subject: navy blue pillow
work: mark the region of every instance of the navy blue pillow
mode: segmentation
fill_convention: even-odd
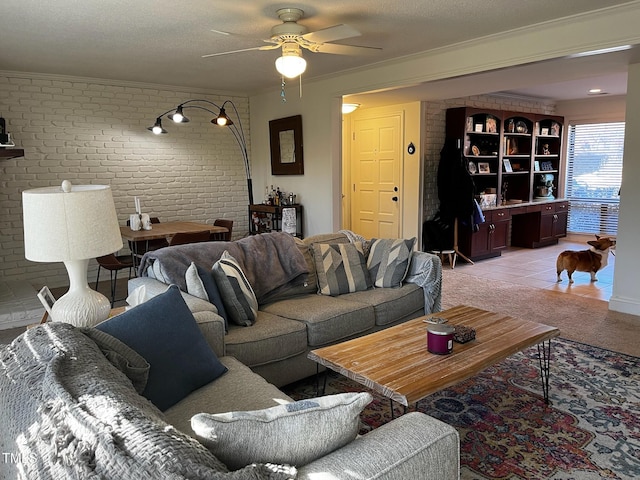
[[[147,384],[142,394],[163,411],[180,401],[193,391],[211,382],[226,372],[227,368],[221,364],[207,342],[181,295],[177,286],[171,285],[167,291],[123,313],[98,324],[95,328],[109,334],[123,342],[146,359],[150,366]]]
[[[218,313],[225,321],[225,330],[228,330],[228,317],[217,284],[214,279],[211,271],[207,271],[206,269],[199,266],[196,266],[197,271],[210,302],[216,306]]]

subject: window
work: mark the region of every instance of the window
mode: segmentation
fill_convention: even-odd
[[[568,162],[566,196],[570,201],[568,231],[576,233],[585,233],[617,235],[619,204],[619,193],[621,184],[625,122],[570,125],[569,132],[567,158]]]

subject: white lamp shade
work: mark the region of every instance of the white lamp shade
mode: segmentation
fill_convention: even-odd
[[[306,66],[307,62],[303,57],[294,55],[284,55],[276,59],[275,63],[276,69],[280,74],[288,78],[294,78],[302,74],[306,70]]]
[[[23,202],[25,257],[29,260],[40,262],[52,262],[72,260],[89,259],[115,252],[123,247],[114,203],[110,187],[103,185],[88,185],[71,186],[69,192],[60,187],[47,187],[23,191]]]

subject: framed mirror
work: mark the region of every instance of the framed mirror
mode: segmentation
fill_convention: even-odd
[[[300,115],[283,118],[269,121],[270,143],[272,175],[300,175],[304,174],[303,150],[302,139],[302,119]]]

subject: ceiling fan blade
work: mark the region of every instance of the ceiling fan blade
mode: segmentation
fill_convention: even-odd
[[[203,55],[202,58],[205,58],[225,55],[238,53],[250,51],[263,50],[270,50],[274,49],[279,48],[279,45],[264,45],[266,46],[254,47],[224,52]]]
[[[360,32],[354,28],[344,24],[341,24],[330,27],[302,35],[302,38],[308,41],[318,43],[325,43],[353,37],[360,36]]]
[[[309,49],[314,52],[323,53],[345,55],[368,55],[375,54],[383,49],[376,47],[358,46],[326,43],[314,45]]]

